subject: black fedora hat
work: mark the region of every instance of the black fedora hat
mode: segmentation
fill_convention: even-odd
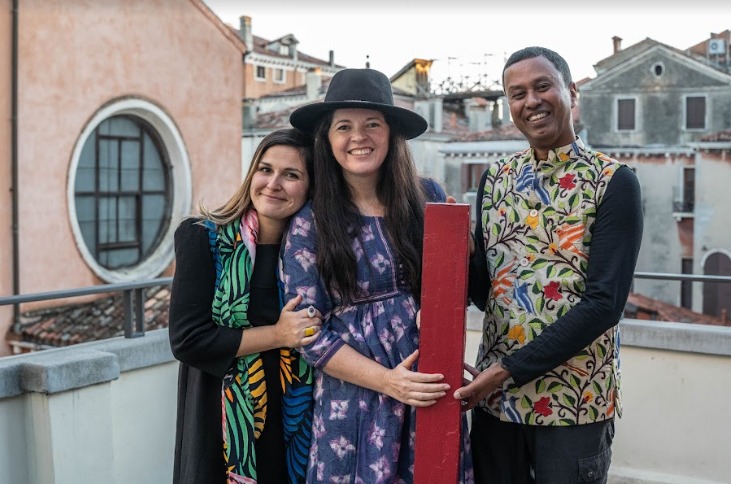
[[[302,106],[291,113],[290,122],[292,126],[309,133],[313,133],[321,116],[328,112],[343,108],[356,108],[378,110],[385,114],[389,120],[390,128],[401,134],[407,139],[415,138],[427,130],[428,124],[424,118],[415,112],[394,105],[392,89],[389,79],[382,72],[372,69],[345,69],[337,72],[331,80],[324,101]]]

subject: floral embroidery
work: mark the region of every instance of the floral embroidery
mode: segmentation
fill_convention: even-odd
[[[510,330],[507,335],[509,339],[516,340],[522,344],[525,342],[525,329],[521,326],[513,326]]]
[[[488,167],[482,201],[481,221],[492,289],[485,314],[485,329],[477,363],[478,369],[483,369],[532,341],[548,326],[559,319],[581,300],[585,285],[592,231],[598,205],[612,176],[620,164],[602,154],[588,150],[578,138],[574,143],[550,152],[548,161],[536,162],[530,149],[502,159]],[[573,358],[530,383],[517,387],[509,380],[502,389],[489,396],[480,405],[501,420],[541,425],[568,425],[594,422],[612,416],[620,410],[618,397],[617,328],[612,328]]]
[[[559,287],[559,282],[553,281],[544,287],[544,294],[546,298],[556,301],[559,301],[563,297],[560,292]]]
[[[546,417],[554,413],[550,407],[550,401],[549,397],[541,397],[534,405],[534,410],[539,414]]]
[[[572,174],[567,174],[560,178],[559,186],[564,189],[570,190],[574,188],[576,186],[574,182],[574,175]]]

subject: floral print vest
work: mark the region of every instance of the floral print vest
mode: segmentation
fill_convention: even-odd
[[[548,161],[536,161],[532,149],[514,154],[489,166],[482,199],[481,218],[491,284],[483,327],[483,338],[478,352],[477,367],[481,370],[528,344],[547,327],[580,302],[584,289],[595,214],[610,180],[620,164],[600,153],[587,149],[578,138],[574,143],[549,152]],[[479,405],[501,420],[534,425],[573,425],[590,423],[612,417],[615,411],[620,412],[619,397],[618,326],[603,334],[577,355],[544,375],[520,387],[509,378],[502,387]]]

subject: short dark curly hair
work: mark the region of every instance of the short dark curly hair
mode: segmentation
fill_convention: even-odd
[[[510,55],[504,66],[502,75],[503,85],[504,87],[504,78],[505,70],[512,65],[523,60],[539,57],[544,57],[552,63],[561,74],[563,79],[567,86],[572,83],[572,76],[568,65],[564,58],[554,51],[547,48],[536,46],[530,46],[517,51]]]

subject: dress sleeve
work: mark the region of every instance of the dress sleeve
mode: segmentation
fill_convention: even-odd
[[[317,237],[314,219],[310,203],[308,203],[292,218],[283,244],[281,261],[282,267],[280,274],[285,303],[298,295],[302,295],[302,300],[296,310],[302,309],[311,305],[318,309],[323,319],[322,329],[317,339],[312,343],[299,349],[305,360],[312,366],[322,368],[344,343],[339,334],[331,330],[329,322],[333,309],[333,302],[321,279],[317,266]]]
[[[169,315],[169,335],[172,351],[175,358],[184,363],[217,377],[222,378],[233,363],[241,340],[242,330],[220,326],[213,321],[211,309],[214,293],[216,276],[213,257],[209,248],[208,233],[204,227],[196,223],[196,219],[185,219],[177,229],[174,236],[175,246],[176,267],[172,285]]]
[[[421,182],[424,189],[426,193],[427,198],[427,202],[440,203],[445,202],[447,197],[445,192],[439,183],[433,179],[429,178],[421,178]]]
[[[636,176],[628,167],[622,166],[613,175],[597,211],[597,216],[593,231],[587,271],[586,288],[581,301],[563,316],[547,327],[540,335],[525,346],[502,360],[504,366],[510,373],[516,385],[520,386],[555,368],[572,357],[613,326],[619,322],[629,293],[642,238],[643,222],[640,187]]]

